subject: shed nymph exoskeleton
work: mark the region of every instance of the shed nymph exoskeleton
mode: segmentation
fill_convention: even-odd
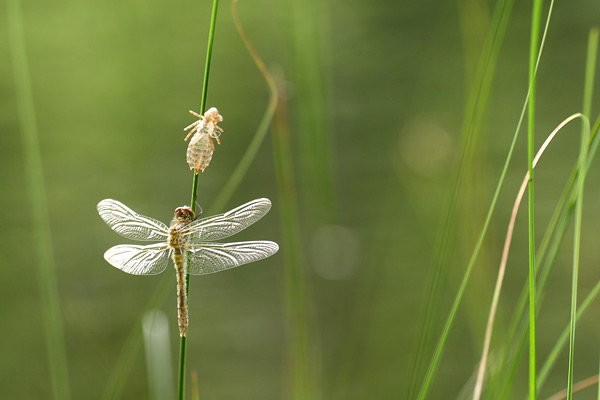
[[[187,151],[187,162],[191,170],[195,170],[196,174],[206,169],[210,163],[215,147],[212,139],[215,139],[220,145],[219,135],[224,131],[216,124],[224,120],[215,106],[206,111],[203,116],[191,110],[189,112],[200,119],[183,129],[185,131],[190,130],[189,134],[184,138],[185,142],[193,133],[193,136],[189,143]]]

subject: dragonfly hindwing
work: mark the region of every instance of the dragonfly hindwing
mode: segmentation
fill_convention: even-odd
[[[278,251],[278,247],[277,243],[270,241],[248,241],[246,242],[220,243],[204,243],[199,247],[190,251],[188,261],[188,272],[193,275],[209,274],[232,268],[269,257]]]

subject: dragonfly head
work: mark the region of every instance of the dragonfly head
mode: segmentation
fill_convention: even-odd
[[[187,206],[183,206],[175,209],[174,215],[176,220],[183,221],[192,221],[194,218],[194,213],[191,207]]]

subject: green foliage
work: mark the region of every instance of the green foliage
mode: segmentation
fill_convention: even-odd
[[[163,308],[173,327],[173,276],[126,280],[103,262],[101,255],[112,240],[92,209],[100,198],[115,197],[165,221],[174,207],[190,200],[182,129],[193,102],[217,106],[225,117],[223,135],[209,168],[193,182],[191,206],[198,201],[209,215],[256,196],[272,197],[275,209],[256,230],[282,244],[280,254],[252,268],[192,281],[190,337],[181,346],[180,388],[185,387],[185,369],[199,372],[194,398],[294,399],[437,398],[471,397],[491,303],[496,305],[480,397],[487,399],[546,397],[598,372],[597,321],[591,317],[599,291],[595,246],[598,239],[596,200],[600,191],[593,162],[600,139],[592,94],[599,86],[595,81],[597,32],[590,35],[586,63],[585,35],[600,17],[595,7],[580,1],[554,10],[541,39],[526,40],[552,6],[539,1],[532,15],[531,4],[500,0],[489,11],[485,2],[432,3],[422,2],[239,2],[239,13],[252,44],[222,7],[217,37],[211,27],[208,56],[198,49],[198,38],[205,38],[213,2],[153,4],[104,2],[24,3],[6,1],[7,41],[0,41],[0,51],[12,65],[0,64],[0,82],[5,94],[0,113],[0,174],[1,182],[0,296],[5,363],[0,372],[8,383],[0,388],[1,398],[85,398],[96,392],[104,399],[150,397],[142,357],[141,319],[146,310]],[[517,218],[501,290],[494,289],[509,215],[519,185],[544,137],[569,115],[596,122],[590,129],[564,126],[535,171],[535,199],[530,195],[530,221]],[[528,141],[518,138],[525,112],[529,106]],[[531,336],[530,321],[536,321],[535,347]],[[272,142],[264,141],[273,121]],[[536,350],[537,364],[527,350]],[[197,73],[206,61],[206,74]]]
[[[13,69],[18,117],[22,142],[25,176],[25,184],[28,190],[29,204],[27,215],[32,221],[31,239],[34,261],[37,265],[43,320],[43,325],[52,389],[52,399],[70,400],[70,390],[66,350],[59,291],[57,279],[52,233],[50,224],[40,148],[36,114],[24,33],[20,0],[8,0],[7,5],[8,11],[6,15],[10,33],[10,40],[9,44]],[[34,275],[30,273],[28,276],[29,280]]]

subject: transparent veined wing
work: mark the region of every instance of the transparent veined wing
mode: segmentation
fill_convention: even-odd
[[[161,240],[166,241],[169,233],[168,228],[165,224],[155,219],[138,214],[117,200],[110,199],[106,199],[98,202],[97,209],[101,217],[112,230],[127,238],[140,241]]]
[[[194,275],[200,275],[213,273],[263,259],[275,254],[279,248],[277,243],[269,241],[245,241],[247,242],[219,243],[203,243],[199,246],[191,249],[188,253],[188,273]]]
[[[107,250],[104,255],[105,260],[115,267],[127,273],[135,275],[153,275],[158,274],[165,270],[167,266],[171,250],[163,243],[144,246],[134,245],[117,245]]]
[[[185,235],[190,235],[190,240],[194,243],[223,239],[239,232],[251,225],[267,214],[271,207],[271,203],[269,199],[261,198],[249,202],[222,214],[197,220],[191,223],[182,233]]]

